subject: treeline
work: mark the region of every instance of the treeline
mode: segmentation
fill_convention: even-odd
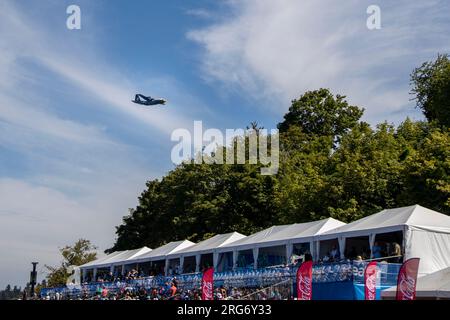
[[[272,225],[302,222],[331,217],[347,222],[366,216],[383,209],[418,204],[450,215],[450,61],[448,55],[439,55],[435,61],[426,62],[411,74],[412,90],[418,106],[425,115],[426,121],[413,121],[406,119],[397,127],[386,122],[378,124],[375,128],[360,120],[364,111],[361,107],[348,105],[345,96],[335,95],[326,89],[307,92],[292,102],[291,107],[278,126],[280,133],[280,167],[277,175],[265,176],[260,174],[260,166],[251,164],[233,165],[196,164],[186,163],[178,166],[164,177],[147,182],[147,189],[139,196],[139,205],[130,211],[116,231],[117,237],[114,247],[106,251],[130,249],[146,245],[153,248],[174,240],[188,239],[198,241],[215,234],[237,231],[247,235]],[[251,128],[258,130],[257,124],[253,123]]]
[[[19,287],[15,286],[12,288],[11,285],[8,284],[4,290],[0,290],[0,300],[16,300],[22,297],[23,290]]]

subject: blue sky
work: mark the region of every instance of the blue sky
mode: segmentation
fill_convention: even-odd
[[[170,133],[177,128],[193,129],[193,120],[202,120],[205,128],[243,128],[253,120],[270,129],[275,127],[289,107],[290,100],[309,90],[324,87],[348,96],[349,101],[367,109],[363,119],[373,124],[386,120],[397,124],[406,117],[421,119],[421,115],[409,99],[409,75],[413,68],[443,52],[450,52],[450,4],[446,1],[376,1],[381,9],[382,29],[371,31],[366,27],[368,1],[253,0],[243,1],[108,1],[5,1],[0,1],[0,288],[8,283],[23,285],[27,279],[31,261],[38,260],[41,280],[44,275],[43,264],[55,264],[59,262],[57,249],[82,237],[90,239],[103,251],[114,243],[114,229],[128,209],[136,205],[137,195],[143,190],[146,180],[159,177],[174,167],[170,160],[170,152],[175,143],[170,140]],[[166,107],[142,108],[129,102],[136,92],[164,97],[169,101]],[[72,3],[81,7],[81,30],[68,30],[66,9]]]

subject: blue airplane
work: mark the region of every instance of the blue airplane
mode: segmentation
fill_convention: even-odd
[[[165,105],[166,102],[168,102],[164,99],[160,99],[162,98],[155,99],[149,96],[148,97],[141,94],[136,94],[135,97],[135,99],[131,101],[137,104],[149,106],[156,105]]]

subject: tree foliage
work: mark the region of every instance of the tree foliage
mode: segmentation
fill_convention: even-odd
[[[293,100],[288,112],[284,117],[284,121],[278,125],[279,132],[284,132],[294,125],[300,127],[303,132],[310,135],[323,136],[329,136],[338,139],[343,134],[355,126],[362,115],[364,110],[356,106],[350,106],[345,99],[347,97],[340,95],[335,96],[327,89],[322,88],[318,90],[307,92],[298,99]]]
[[[414,94],[418,106],[423,112],[426,117],[429,121],[436,121],[440,124],[450,128],[450,62],[449,55],[443,54],[439,54],[436,60],[434,61],[425,62],[421,67],[415,69],[411,76],[411,81],[413,85],[412,93]]]
[[[50,287],[55,287],[65,285],[67,280],[70,275],[67,271],[68,266],[78,266],[87,263],[96,259],[96,254],[95,250],[97,249],[89,240],[83,239],[79,239],[74,245],[70,246],[66,246],[60,249],[61,254],[63,259],[60,266],[54,267],[45,265],[49,272],[47,276],[47,282],[46,284]]]

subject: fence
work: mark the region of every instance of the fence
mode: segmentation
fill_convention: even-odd
[[[293,283],[294,283],[293,279],[288,279],[278,283],[274,284],[251,293],[247,294],[245,292],[241,292],[232,296],[228,297],[227,300],[287,300],[292,299],[294,295],[293,292]]]
[[[186,290],[200,289],[201,285],[202,273],[192,273],[173,277],[157,276],[131,280],[115,282],[106,282],[85,284],[80,287],[48,288],[43,288],[40,296],[53,295],[57,292],[68,296],[87,295],[92,295],[100,292],[102,288],[106,288],[109,292],[113,293],[123,290],[137,290],[141,288],[150,289],[160,287],[176,279],[179,288]],[[292,291],[292,286],[295,281],[297,267],[293,266],[287,267],[281,267],[256,269],[241,269],[233,271],[219,272],[214,272],[214,285],[216,288],[222,286],[226,288],[247,288],[251,289],[264,288],[273,288],[281,284],[290,284]],[[368,262],[362,261],[317,264],[313,266],[313,284],[321,284],[345,282],[352,283],[355,285],[362,285],[364,281],[364,271]],[[379,263],[380,277],[380,285],[384,287],[395,285],[401,264]],[[262,291],[261,295],[271,295]],[[279,290],[279,292],[289,292],[285,290]]]

